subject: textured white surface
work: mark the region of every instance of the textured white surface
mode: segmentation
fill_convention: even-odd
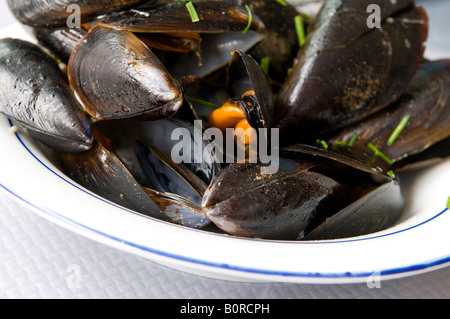
[[[418,276],[397,280],[380,282],[381,288],[368,289],[367,284],[338,285],[257,284],[229,282],[200,277],[170,269],[139,257],[108,247],[68,231],[40,217],[12,200],[2,192],[0,196],[0,298],[193,298],[197,299],[210,298],[223,298],[227,299],[240,298],[345,298],[450,298],[450,267]],[[73,287],[70,280],[72,273],[67,271],[74,265],[80,268],[79,286]]]
[[[403,279],[381,282],[379,289],[369,289],[367,284],[342,285],[257,284],[229,282],[200,277],[167,268],[137,256],[108,247],[73,233],[42,218],[7,196],[0,191],[0,298],[227,298],[358,298],[450,298],[450,267],[418,276]],[[0,27],[9,24],[12,20],[5,6],[5,0],[0,1]],[[79,281],[74,287],[73,274],[70,270],[74,267],[79,270]]]

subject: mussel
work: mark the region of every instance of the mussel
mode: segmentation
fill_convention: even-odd
[[[149,145],[161,152],[171,159],[175,159],[178,164],[182,164],[202,180],[205,184],[209,184],[215,177],[220,169],[220,163],[213,151],[211,146],[205,138],[201,125],[194,125],[178,118],[174,117],[155,121],[146,121],[130,119],[125,120],[103,121],[95,123],[95,127],[105,136],[110,140],[114,148],[114,152],[120,159],[132,174],[146,187],[155,187],[145,177],[141,167],[141,159],[136,156],[135,147],[136,141]],[[169,192],[175,192],[172,188]]]
[[[348,143],[353,136],[357,137],[353,146],[364,148],[370,143],[385,154],[394,163],[414,154],[420,153],[431,146],[450,137],[450,94],[448,90],[450,83],[450,60],[439,60],[437,61],[424,61],[414,77],[408,89],[403,93],[400,99],[393,104],[363,121],[334,132],[328,136],[327,140],[331,143],[344,142]]]
[[[202,205],[207,217],[220,228],[230,234],[238,236],[283,240],[299,240],[309,236],[314,239],[325,239],[358,236],[390,227],[399,217],[403,204],[403,200],[398,183],[387,175],[386,166],[370,164],[365,161],[370,155],[348,157],[347,152],[335,151],[325,151],[321,149],[298,145],[285,150],[284,157],[280,158],[278,173],[272,174],[261,174],[262,164],[233,164],[224,169],[206,191]],[[319,225],[332,223],[336,220],[347,219],[343,225],[329,229]],[[379,200],[386,206],[382,209],[377,205]]]
[[[203,214],[201,206],[184,197],[171,193],[158,191],[140,184],[115,153],[114,144],[96,128],[96,139],[92,148],[85,152],[73,154],[60,153],[57,162],[62,171],[83,187],[97,195],[111,202],[131,210],[137,213],[161,220],[167,221],[193,228],[203,228],[209,225],[210,221]]]
[[[423,59],[424,45],[428,32],[428,17],[423,7],[416,7],[413,0],[390,1],[386,0],[328,0],[324,5],[314,23],[305,45],[298,55],[298,62],[294,66],[291,74],[278,95],[276,105],[277,110],[275,122],[285,140],[298,141],[305,137],[340,128],[363,119],[396,101],[408,85]],[[383,9],[380,14],[380,28],[371,28],[366,21],[371,17],[367,9],[372,4],[378,5]]]
[[[68,73],[69,81],[80,99],[87,113],[97,120],[128,118],[141,116],[150,119],[166,118],[175,115],[181,107],[183,98],[179,85],[171,76],[155,55],[148,48],[145,44],[129,31],[111,29],[96,26],[78,43],[71,55],[68,67]]]
[[[97,25],[132,31],[150,47],[159,51],[158,56],[165,64],[170,74],[176,79],[181,81],[183,76],[195,75],[204,77],[224,67],[229,60],[229,54],[234,49],[246,51],[262,40],[264,36],[262,32],[265,26],[258,16],[254,15],[250,16],[243,6],[235,4],[229,1],[210,1],[195,1],[194,5],[200,20],[194,23],[187,10],[185,2],[173,2],[163,3],[158,6],[138,6],[131,9],[116,12],[99,17],[96,21]]]
[[[176,194],[197,204],[200,204],[207,186],[196,174],[181,163],[177,164],[168,156],[153,146],[138,140],[135,144],[136,153],[144,173],[155,190],[162,192]]]
[[[128,171],[118,158],[100,143],[95,142],[93,147],[89,151],[77,154],[68,154],[62,153],[60,161],[62,169],[69,177],[87,189],[100,196],[112,202],[142,214],[164,220],[168,219],[160,210],[158,206],[154,203],[146,192]]]
[[[82,113],[82,108],[73,94],[65,77],[54,60],[37,46],[25,41],[13,39],[1,39],[0,44],[0,75],[2,79],[2,84],[0,88],[0,112],[10,118],[18,125],[24,128],[39,141],[57,150],[70,153],[86,151],[92,146],[93,141],[91,124],[87,117]]]
[[[241,96],[246,92],[254,92],[254,100],[246,100],[241,104],[246,115],[247,120],[252,127],[256,129],[263,128],[272,128],[273,124],[274,110],[273,95],[267,75],[263,71],[258,63],[249,55],[241,51],[235,50],[232,54],[232,58],[229,64],[229,80],[231,91],[234,96]]]
[[[95,122],[95,127],[107,141],[104,145],[110,145],[111,152],[117,156],[133,177],[144,189],[170,221],[190,227],[202,228],[210,224],[209,219],[204,216],[200,205],[205,189],[218,173],[220,164],[216,161],[215,156],[203,136],[201,125],[194,126],[177,118],[171,118],[157,121],[122,120]],[[176,163],[172,159],[174,150],[181,152],[182,159]]]
[[[240,161],[255,161],[257,156],[258,149],[264,149],[264,154],[268,155],[268,149],[272,144],[272,140],[276,132],[271,131],[274,112],[273,95],[267,74],[262,69],[260,65],[249,55],[238,50],[234,50],[228,68],[228,90],[230,97],[221,103],[221,106],[212,111],[209,115],[208,124],[210,128],[218,129],[222,131],[226,145],[224,148],[224,155],[227,159],[228,163],[235,160]],[[263,161],[271,161],[267,156],[260,156],[260,158],[265,157]],[[236,145],[236,153],[233,151]]]
[[[14,15],[21,23],[35,27],[51,28],[62,27],[67,27],[67,22],[70,17],[79,10],[80,16],[80,23],[84,23],[89,22],[99,15],[110,12],[129,7],[138,3],[143,2],[143,0],[81,0],[77,1],[71,0],[48,0],[44,1],[26,0],[7,0],[8,5]],[[78,6],[74,11],[73,5]]]
[[[96,24],[134,32],[147,33],[192,33],[190,32],[202,33],[241,32],[246,29],[249,21],[249,17],[244,7],[225,1],[195,1],[195,8],[200,21],[194,23],[186,8],[185,2],[172,2],[155,8],[141,7],[136,7],[129,10],[118,11],[108,14],[103,15],[96,20]],[[251,21],[249,29],[256,30],[260,30],[264,28],[264,24],[256,15]]]
[[[229,96],[228,101],[224,100],[221,104],[227,102],[234,105],[242,110],[242,115],[254,129],[271,128],[274,115],[273,95],[267,75],[263,71],[258,63],[250,55],[238,50],[234,50],[228,68],[228,86],[227,88]],[[220,113],[220,109],[216,112]],[[214,112],[210,113],[214,116]]]
[[[210,221],[204,214],[200,205],[192,202],[185,198],[178,195],[165,192],[159,192],[152,189],[145,188],[145,190],[156,204],[160,207],[161,211],[169,218],[171,222],[191,228],[204,229],[210,225]]]

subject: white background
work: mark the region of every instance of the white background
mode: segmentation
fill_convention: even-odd
[[[68,231],[38,216],[0,193],[0,298],[224,298],[228,299],[241,298],[450,298],[450,267],[421,275],[403,279],[381,282],[381,289],[369,289],[366,284],[338,285],[261,284],[227,282],[200,277],[167,268],[147,260],[103,245]],[[442,41],[441,35],[432,31],[445,25],[449,25],[447,20],[450,15],[450,0],[439,1],[431,0],[432,4],[430,12],[433,16],[429,46],[434,46],[433,56],[441,56],[440,51],[450,51],[450,41]],[[14,22],[7,8],[4,0],[0,0],[0,27]],[[70,267],[76,267],[79,271],[79,285],[72,285]]]

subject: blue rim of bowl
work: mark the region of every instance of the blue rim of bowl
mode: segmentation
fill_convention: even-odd
[[[259,275],[306,278],[325,279],[338,279],[365,278],[373,276],[374,272],[366,272],[354,273],[350,272],[338,273],[322,273],[267,270],[213,262],[184,256],[167,252],[125,240],[79,223],[47,208],[40,207],[28,201],[24,198],[10,190],[7,186],[0,184],[0,187],[13,196],[29,206],[43,213],[64,223],[129,246],[143,251],[179,261],[198,265]],[[108,201],[82,188],[74,182],[66,178],[44,163],[27,145],[17,133],[14,133],[17,139],[30,155],[49,171],[67,183],[81,191],[102,201],[107,204],[114,206],[127,212],[139,215],[162,223],[165,222],[149,217],[143,215]],[[397,268],[387,269],[378,271],[376,275],[384,276],[397,275],[420,271],[450,263],[450,256],[425,263]],[[444,210],[424,221],[410,227],[392,232],[370,237],[347,239],[349,240],[314,242],[290,242],[296,245],[315,244],[327,244],[363,241],[390,236],[416,228],[428,223],[450,210],[446,207]],[[241,238],[242,240],[263,241],[251,239]],[[207,233],[211,235],[224,236],[220,234]],[[12,121],[8,119],[9,125],[13,126]],[[202,232],[201,230],[193,229],[189,229],[193,231]],[[178,225],[173,224],[174,227],[183,227]]]

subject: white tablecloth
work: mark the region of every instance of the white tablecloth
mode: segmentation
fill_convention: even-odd
[[[309,285],[276,283],[270,284],[240,283],[209,279],[173,270],[142,258],[101,244],[71,232],[44,219],[0,192],[0,298],[201,298],[224,298],[228,299],[241,298],[364,298],[450,298],[450,267],[412,277],[389,281],[382,281],[379,288],[370,288],[365,284],[337,285]],[[7,25],[13,21],[5,4],[5,0],[0,1],[0,27]],[[448,4],[441,13],[437,7],[436,15],[443,17],[443,23],[448,24],[446,20],[450,12]],[[437,45],[441,45],[433,34],[429,40]],[[78,276],[74,282],[74,269]]]

